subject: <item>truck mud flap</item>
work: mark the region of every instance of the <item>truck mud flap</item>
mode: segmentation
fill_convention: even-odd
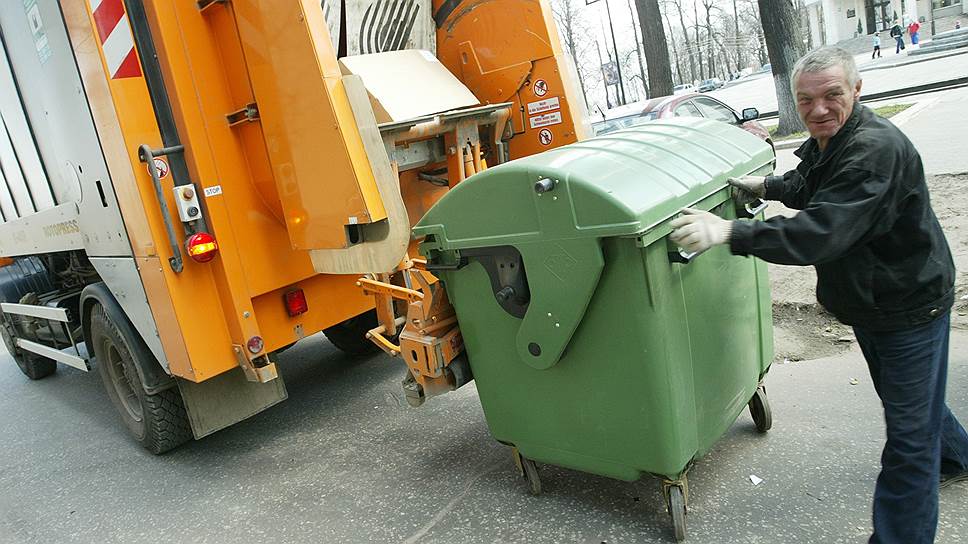
[[[286,399],[288,395],[281,375],[277,378],[266,383],[250,382],[241,368],[235,368],[229,371],[200,383],[195,383],[180,378],[176,379],[190,422],[195,439],[199,439],[250,417]]]

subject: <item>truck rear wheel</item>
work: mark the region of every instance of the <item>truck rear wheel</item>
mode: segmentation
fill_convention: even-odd
[[[57,366],[57,362],[20,349],[15,346],[14,341],[5,324],[0,323],[0,335],[7,350],[18,366],[22,373],[32,380],[38,380],[55,373]]]
[[[368,355],[378,352],[379,348],[366,337],[367,332],[377,327],[378,323],[375,309],[364,313],[328,328],[323,331],[325,335],[337,348],[346,353],[359,356]]]
[[[125,425],[137,442],[154,454],[160,454],[179,446],[193,437],[185,408],[177,386],[151,395],[145,391],[136,364],[158,364],[153,360],[136,362],[135,357],[152,357],[146,347],[137,344],[143,341],[139,338],[130,338],[110,318],[102,305],[98,303],[90,311],[90,341],[97,363],[98,370],[110,398],[118,410]]]

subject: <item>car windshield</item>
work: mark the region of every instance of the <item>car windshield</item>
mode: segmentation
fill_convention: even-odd
[[[646,122],[656,119],[659,112],[653,111],[643,114],[626,116],[608,120],[594,124],[593,127],[596,136],[613,132],[626,128],[640,125]]]

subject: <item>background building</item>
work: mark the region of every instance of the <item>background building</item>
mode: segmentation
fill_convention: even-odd
[[[888,30],[892,25],[895,17],[905,25],[916,19],[924,24],[930,21],[932,5],[935,20],[948,18],[968,12],[968,0],[802,0],[807,11],[812,42],[816,45],[834,43],[875,32]]]

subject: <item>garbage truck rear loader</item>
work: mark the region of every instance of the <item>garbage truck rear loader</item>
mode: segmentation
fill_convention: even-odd
[[[33,0],[0,4],[0,112],[2,116],[0,206],[0,328],[5,346],[26,376],[40,380],[62,364],[86,371],[96,367],[127,428],[148,450],[159,453],[237,422],[287,398],[274,353],[322,330],[337,347],[354,354],[376,349],[364,336],[379,324],[373,298],[357,286],[361,274],[394,282],[389,274],[411,262],[410,228],[448,188],[485,167],[580,139],[579,105],[564,89],[567,78],[547,2],[504,0],[472,5],[426,1],[420,32],[395,32],[392,40],[357,39],[374,33],[366,2],[344,2],[344,18],[316,0],[250,0],[182,2],[139,0]],[[361,53],[402,54],[475,99],[464,107],[442,112],[424,101],[419,115],[402,118],[378,96],[387,78],[352,66]],[[399,81],[400,92],[418,102],[428,91],[417,82]]]

